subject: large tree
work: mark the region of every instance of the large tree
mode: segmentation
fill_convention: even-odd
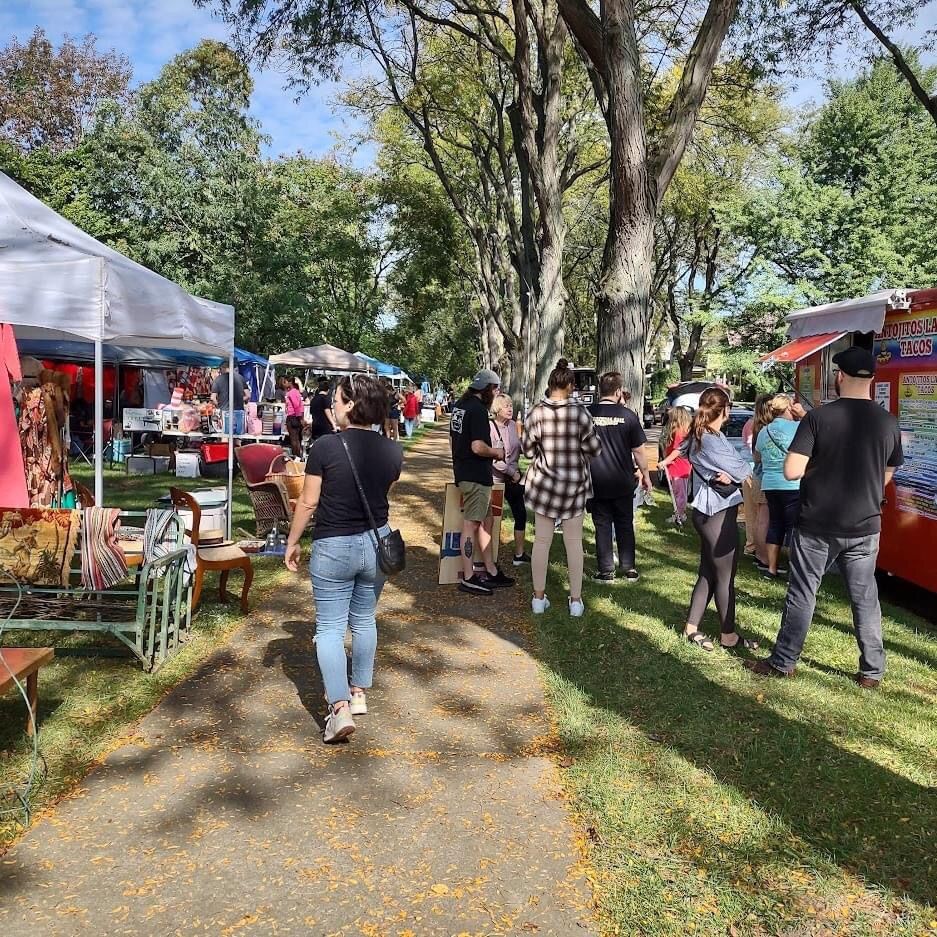
[[[24,153],[43,148],[54,154],[76,148],[93,124],[97,110],[105,101],[124,106],[128,103],[131,69],[128,59],[114,52],[99,52],[94,36],[87,36],[79,43],[66,36],[57,50],[38,27],[24,44],[14,38],[0,53],[0,137]]]
[[[597,99],[605,117],[610,141],[609,214],[600,282],[597,297],[597,364],[600,370],[619,369],[637,401],[643,394],[647,340],[652,308],[655,224],[664,198],[689,143],[725,39],[738,10],[738,0],[710,0],[702,4],[684,4],[677,16],[670,5],[640,7],[632,0],[603,0],[597,13],[587,0],[559,0],[560,8],[591,75]],[[679,80],[672,86],[653,82],[664,60],[679,62]],[[657,41],[657,55],[649,54]]]

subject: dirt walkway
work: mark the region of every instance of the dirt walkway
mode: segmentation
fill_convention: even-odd
[[[443,483],[449,479],[446,435],[437,429],[409,452],[393,515],[409,543],[409,570],[385,591],[379,610],[380,644],[371,708],[350,744],[326,748],[321,742],[322,690],[315,660],[307,579],[300,580],[266,604],[195,675],[177,688],[141,723],[136,734],[88,777],[79,792],[34,826],[0,862],[0,932],[6,937],[101,934],[166,935],[403,935],[592,934],[591,899],[550,761],[538,754],[548,731],[535,663],[523,648],[527,587],[483,601],[435,585]]]

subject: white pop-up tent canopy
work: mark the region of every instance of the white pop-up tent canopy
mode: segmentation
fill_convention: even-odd
[[[0,172],[0,321],[13,325],[17,338],[78,340],[93,345],[95,366],[95,495],[99,502],[103,495],[103,344],[176,349],[230,360],[229,403],[233,403],[234,307],[192,296],[176,284],[101,243],[52,210]],[[232,468],[229,464],[229,494]]]

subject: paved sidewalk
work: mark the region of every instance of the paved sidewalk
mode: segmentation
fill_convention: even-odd
[[[386,588],[379,610],[380,642],[371,708],[349,745],[322,746],[319,731],[325,706],[312,643],[312,603],[305,576],[272,598],[197,673],[174,690],[139,726],[136,733],[87,778],[80,790],[37,824],[0,860],[0,934],[9,937],[68,935],[357,935],[419,937],[426,935],[592,934],[591,899],[552,764],[540,754],[549,734],[535,662],[524,649],[528,572],[521,587],[491,599],[471,598],[435,584],[443,484],[450,478],[447,435],[437,428],[408,452],[392,520],[402,528],[408,544],[408,571]]]

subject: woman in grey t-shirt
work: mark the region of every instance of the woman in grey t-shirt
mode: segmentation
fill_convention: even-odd
[[[683,445],[660,463],[662,469],[681,455],[688,458],[692,467],[691,477],[693,524],[700,537],[701,551],[698,579],[693,591],[684,633],[689,642],[706,651],[713,651],[713,643],[698,630],[710,599],[714,598],[720,622],[722,648],[757,649],[757,642],[741,637],[736,630],[735,575],[737,571],[739,539],[737,523],[739,504],[743,501],[740,484],[752,474],[750,464],[741,458],[720,430],[729,417],[730,399],[722,389],[712,388],[703,393],[689,433]]]

